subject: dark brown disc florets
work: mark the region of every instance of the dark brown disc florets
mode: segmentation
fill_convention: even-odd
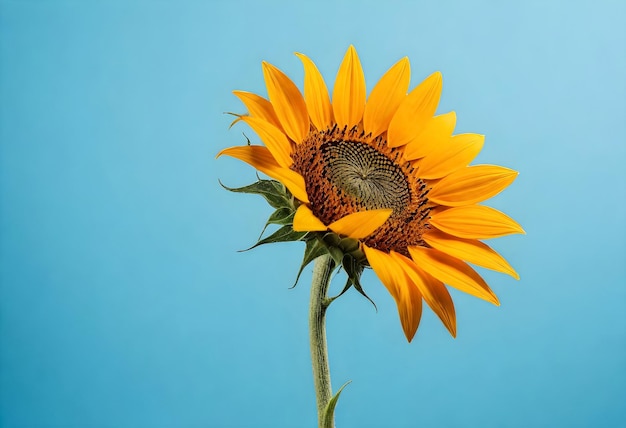
[[[392,250],[408,255],[407,246],[424,245],[421,235],[428,226],[427,220],[432,207],[427,198],[428,189],[424,181],[416,177],[414,168],[403,157],[400,149],[388,147],[383,135],[373,139],[357,127],[340,129],[336,127],[319,132],[313,129],[302,143],[297,145],[292,155],[294,163],[292,168],[304,177],[311,210],[325,224],[329,224],[349,214],[361,211],[385,208],[393,209],[393,213],[387,221],[372,234],[363,240],[366,245],[388,252]]]

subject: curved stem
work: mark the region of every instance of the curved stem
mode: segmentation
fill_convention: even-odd
[[[325,410],[332,395],[332,391],[328,358],[325,324],[325,314],[330,301],[327,297],[331,273],[334,265],[332,257],[327,254],[317,258],[315,262],[312,281],[309,318],[310,338],[310,343],[314,384],[316,395],[318,418],[318,427],[324,427]],[[331,422],[331,427],[335,424]]]

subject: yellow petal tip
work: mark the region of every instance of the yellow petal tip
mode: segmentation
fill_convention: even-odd
[[[293,230],[298,232],[317,231],[326,231],[327,227],[316,217],[309,207],[303,204],[304,205],[300,205],[296,211],[293,221]]]
[[[262,67],[265,72],[269,71],[275,68],[272,64],[266,61],[262,61]]]
[[[435,85],[439,87],[439,90],[441,90],[442,83],[443,77],[441,72],[440,71],[436,71],[430,75],[428,79],[427,77],[428,80],[433,79],[435,84]]]
[[[398,61],[404,65],[407,64],[411,63],[410,62],[409,58],[407,56],[403,57]]]
[[[516,233],[518,233],[522,235],[526,235],[527,234],[525,230],[518,224],[516,223],[515,225]]]
[[[216,154],[215,159],[217,159],[223,155],[226,150],[228,150],[228,148],[225,148],[221,150]]]

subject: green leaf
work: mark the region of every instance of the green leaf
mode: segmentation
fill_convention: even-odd
[[[330,400],[326,406],[324,411],[323,422],[322,426],[325,428],[334,428],[334,411],[338,400],[340,395],[343,390],[351,381],[349,381],[344,384]]]
[[[253,246],[245,250],[240,251],[247,251],[264,244],[279,242],[283,242],[300,241],[309,232],[297,232],[293,230],[291,225],[287,225],[282,227],[269,236],[260,240]]]
[[[327,248],[318,238],[314,238],[306,241],[306,246],[304,256],[294,284],[289,288],[294,288],[297,284],[304,268],[314,260],[318,257],[329,252]]]
[[[263,196],[272,207],[277,209],[282,208],[293,208],[290,195],[288,195],[283,185],[275,180],[267,180],[261,179],[254,183],[249,185],[237,188],[232,188],[225,186],[220,180],[220,185],[227,190],[237,193],[259,194]]]

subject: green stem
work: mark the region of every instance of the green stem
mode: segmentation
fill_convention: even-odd
[[[334,264],[332,257],[326,254],[317,258],[315,262],[312,281],[309,319],[310,335],[310,343],[314,384],[316,395],[318,418],[318,427],[323,428],[327,426],[324,422],[326,408],[332,396],[332,391],[328,358],[325,324],[325,314],[330,301],[327,296],[331,274]],[[330,420],[330,427],[334,426],[334,422]]]

